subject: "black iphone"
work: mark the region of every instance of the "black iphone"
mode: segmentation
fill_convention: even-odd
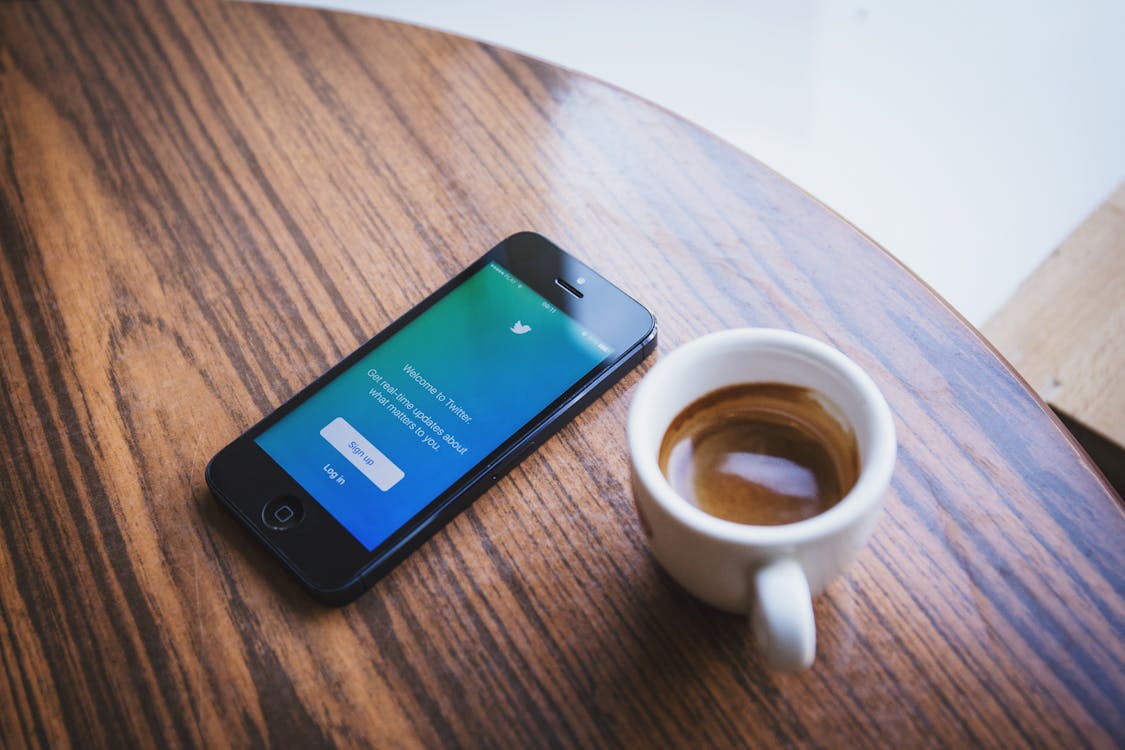
[[[219,452],[207,466],[206,479],[213,494],[314,596],[325,603],[343,604],[357,597],[656,347],[655,318],[642,306],[591,269],[537,234],[521,233],[508,238]]]

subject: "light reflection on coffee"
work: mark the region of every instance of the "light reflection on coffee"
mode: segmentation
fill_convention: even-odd
[[[664,435],[658,459],[660,467],[677,493],[711,515],[735,522],[754,525],[776,525],[797,522],[824,512],[842,499],[854,485],[859,475],[858,447],[851,429],[826,409],[819,397],[807,388],[777,383],[749,383],[721,388],[691,403],[675,418]]]

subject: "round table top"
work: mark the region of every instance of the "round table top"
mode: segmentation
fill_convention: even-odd
[[[706,745],[1125,745],[1125,521],[1119,501],[1050,413],[976,331],[869,238],[770,169],[672,114],[602,83],[480,43],[387,21],[310,10],[237,3],[0,3],[0,373],[0,745],[370,744],[375,746]],[[554,239],[651,308],[660,322],[662,352],[710,331],[748,325],[796,329],[840,348],[874,376],[895,414],[901,449],[883,520],[855,564],[815,600],[819,645],[815,667],[797,675],[763,671],[743,618],[710,610],[679,589],[655,565],[631,507],[624,428],[630,393],[653,359],[625,378],[352,606],[329,610],[311,601],[208,495],[202,469],[218,449],[502,238],[528,228]]]

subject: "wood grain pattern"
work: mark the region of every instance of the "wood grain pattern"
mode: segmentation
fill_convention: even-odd
[[[0,666],[0,746],[325,746],[402,747],[878,746],[1119,747],[1125,743],[1125,520],[1118,502],[1038,400],[968,325],[868,239],[782,178],[699,129],[611,87],[481,44],[397,24],[339,14],[236,3],[0,2]],[[838,346],[876,377],[895,413],[902,447],[885,518],[852,569],[815,602],[820,647],[815,668],[797,676],[763,672],[742,619],[711,611],[676,588],[653,563],[631,509],[623,428],[634,372],[352,607],[327,611],[306,598],[207,496],[202,469],[215,450],[505,235],[534,228],[586,259],[656,312],[665,351],[712,329],[764,324],[802,331]]]
[[[1124,183],[1053,252],[1018,289],[1016,293],[981,329],[1043,399],[1066,414],[1125,449],[1125,390],[1120,384],[1125,365],[1125,187]]]

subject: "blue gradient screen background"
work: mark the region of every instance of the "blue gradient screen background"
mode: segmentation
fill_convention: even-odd
[[[487,265],[256,438],[256,443],[370,551],[375,548],[610,354],[607,346],[495,262]],[[383,492],[319,431],[340,416],[405,474],[401,480]],[[524,334],[512,332],[517,321],[531,328]]]

